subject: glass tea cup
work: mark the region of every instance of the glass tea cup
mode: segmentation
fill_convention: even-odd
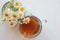
[[[33,38],[40,34],[42,29],[42,24],[40,19],[34,16],[26,16],[30,18],[30,23],[26,24],[19,24],[19,31],[22,32],[20,33],[26,37],[31,38]]]

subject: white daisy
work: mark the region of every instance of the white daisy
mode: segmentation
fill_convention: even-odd
[[[11,27],[14,26],[14,22],[12,21],[10,21],[9,24]]]
[[[21,13],[18,13],[18,17],[22,19],[24,17],[24,13],[23,12],[19,12]]]
[[[25,10],[24,6],[20,6],[19,9],[20,12],[24,12]]]
[[[5,17],[9,17],[10,16],[8,11],[4,11],[3,13]]]
[[[16,15],[19,13],[15,12],[11,12],[10,15],[12,16],[10,16],[12,20],[17,20],[18,16]]]
[[[17,18],[17,14],[15,13],[12,14],[13,18]]]
[[[30,22],[30,18],[28,17],[26,18],[24,18],[23,23],[27,24],[28,23]]]
[[[14,26],[18,23],[15,21],[11,20],[9,23],[10,27],[16,27]]]
[[[16,8],[20,6],[20,2],[18,1],[14,1],[13,5],[14,3],[14,7],[16,7]]]

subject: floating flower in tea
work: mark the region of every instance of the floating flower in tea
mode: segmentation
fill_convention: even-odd
[[[23,23],[27,24],[28,23],[30,22],[30,18],[28,17],[26,18],[24,18]]]

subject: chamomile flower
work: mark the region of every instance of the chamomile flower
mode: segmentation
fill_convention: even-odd
[[[27,24],[28,23],[30,22],[30,18],[28,17],[26,18],[24,18],[23,23]]]
[[[4,15],[5,17],[9,17],[10,16],[8,11],[4,11]]]
[[[24,6],[20,6],[19,11],[24,12],[25,10]]]
[[[15,27],[15,26],[17,23],[17,21],[15,21],[11,20],[9,23],[10,27]]]
[[[14,24],[14,22],[12,21],[8,23],[10,24],[8,25],[13,26]]]
[[[12,14],[13,18],[17,18],[17,14],[15,13]]]
[[[8,11],[4,11],[3,13],[5,18],[7,19],[5,20],[9,20],[10,19],[10,15]]]
[[[24,17],[24,13],[20,12],[22,13],[18,13],[18,17],[23,18]]]
[[[20,2],[16,1],[14,3],[14,7],[19,7],[20,6]]]

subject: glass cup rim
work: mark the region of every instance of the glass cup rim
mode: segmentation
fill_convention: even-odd
[[[41,33],[42,29],[42,23],[40,19],[35,16],[31,16],[33,17],[36,18],[40,26],[39,25],[39,29],[36,34],[29,36],[25,36],[25,35],[21,33],[21,30],[20,33],[24,36],[30,38],[35,38],[36,37]],[[29,17],[30,17],[30,16],[26,16]],[[20,26],[20,25],[19,24],[19,26]],[[19,28],[20,30],[20,27]]]

